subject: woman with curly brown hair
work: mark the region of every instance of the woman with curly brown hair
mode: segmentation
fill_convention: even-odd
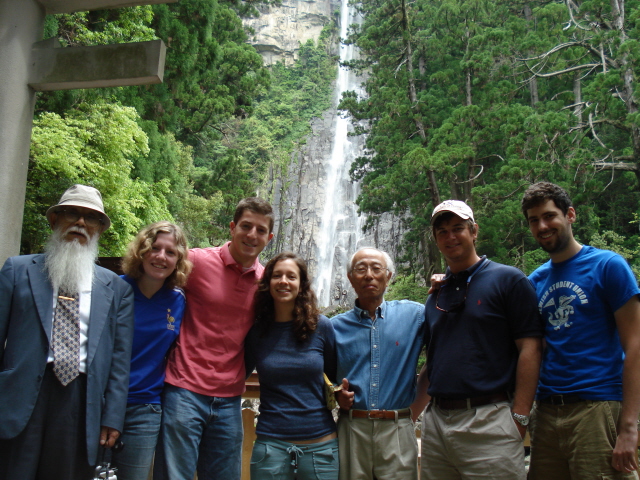
[[[124,258],[122,267],[125,274],[121,277],[132,286],[134,293],[134,316],[135,322],[128,398],[124,429],[121,438],[125,445],[124,449],[113,453],[113,463],[118,469],[118,478],[122,480],[135,480],[147,478],[151,465],[161,423],[161,394],[164,384],[166,355],[178,336],[185,305],[185,297],[181,287],[185,285],[192,266],[188,258],[188,250],[186,238],[180,227],[167,221],[160,221],[143,228],[129,246],[127,254]]]
[[[251,478],[255,480],[278,479],[317,480],[338,480],[338,452],[336,428],[331,412],[327,409],[323,387],[323,371],[334,381],[336,371],[335,336],[331,322],[319,312],[305,262],[294,253],[285,252],[278,255],[268,262],[256,294],[256,321],[247,337],[245,345],[245,356],[248,373],[256,366],[260,382],[260,413],[256,430],[257,436],[251,460]]]

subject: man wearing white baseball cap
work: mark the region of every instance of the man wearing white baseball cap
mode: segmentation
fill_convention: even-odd
[[[57,204],[48,209],[46,216],[53,231],[43,254],[18,256],[7,259],[0,273],[0,480],[38,480],[42,479],[85,480],[92,479],[100,448],[113,446],[122,430],[127,398],[131,346],[133,330],[133,293],[131,287],[114,273],[95,265],[99,237],[112,223],[104,210],[101,193],[93,187],[75,184],[67,190]]]
[[[525,275],[516,268],[495,263],[476,253],[477,228],[472,209],[460,200],[447,200],[434,208],[431,221],[435,240],[448,265],[443,285],[427,299],[425,307],[427,362],[419,376],[417,397],[411,411],[418,411],[429,401],[423,416],[421,454],[421,480],[444,480],[480,477],[505,480],[526,479],[523,440],[536,388],[541,357],[541,340],[543,328],[536,304],[535,291]]]

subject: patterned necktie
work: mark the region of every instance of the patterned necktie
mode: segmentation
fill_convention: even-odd
[[[79,316],[79,298],[78,294],[71,294],[60,287],[54,318],[53,333],[54,373],[64,387],[67,385],[79,375],[79,347],[80,339]]]

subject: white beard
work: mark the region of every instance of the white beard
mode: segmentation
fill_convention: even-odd
[[[87,235],[86,230],[81,227],[73,226],[63,232],[58,229],[54,230],[45,247],[45,266],[50,282],[55,287],[62,288],[72,293],[78,293],[82,290],[87,290],[91,288],[98,252],[98,243],[99,235],[89,236],[86,245],[80,244],[78,240],[66,241],[63,237],[69,231],[77,231]]]

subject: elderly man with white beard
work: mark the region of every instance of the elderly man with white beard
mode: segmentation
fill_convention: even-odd
[[[94,467],[99,460],[99,450],[114,445],[122,429],[126,406],[133,327],[133,293],[131,287],[112,272],[96,265],[99,237],[110,225],[110,218],[105,214],[100,192],[94,188],[75,184],[63,194],[60,202],[47,210],[47,218],[53,231],[43,254],[10,257],[0,272],[0,480],[87,480],[93,477]]]

